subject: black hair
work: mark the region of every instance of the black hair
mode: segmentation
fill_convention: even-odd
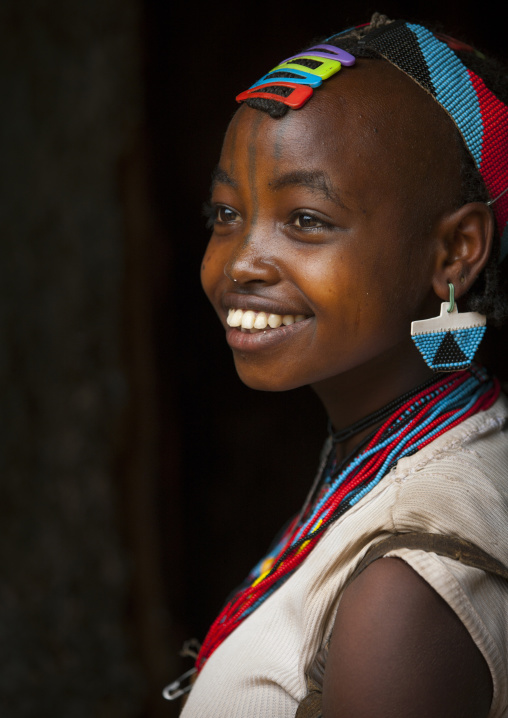
[[[465,309],[486,315],[490,324],[499,325],[508,317],[508,283],[506,275],[507,260],[499,265],[500,235],[495,221],[492,252],[486,265],[465,297]],[[472,50],[454,50],[467,69],[471,70],[483,80],[485,84],[504,104],[508,106],[508,68],[496,59]],[[461,186],[459,206],[475,201],[486,202],[489,198],[487,188],[459,131],[455,127],[457,143],[460,150],[460,166]],[[336,46],[350,52],[357,57],[373,59],[384,59],[376,51],[361,44],[361,39],[371,32],[392,22],[385,16],[376,12],[372,17],[369,25],[356,28],[327,40],[327,44]],[[283,117],[290,108],[282,102],[261,98],[249,98],[246,102],[250,107],[266,112],[273,118]],[[438,29],[421,23],[433,32]],[[322,38],[314,43],[323,42]]]

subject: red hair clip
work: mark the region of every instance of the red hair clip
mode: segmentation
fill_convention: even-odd
[[[433,33],[435,37],[443,42],[451,49],[455,51],[461,51],[472,52],[480,57],[484,58],[485,56],[480,52],[470,45],[462,41],[440,32]]]
[[[309,100],[313,93],[313,89],[306,85],[283,81],[279,81],[274,78],[271,82],[253,87],[241,93],[236,97],[236,101],[240,103],[251,98],[263,98],[277,101],[285,104],[292,109],[299,109]],[[276,88],[289,88],[293,91],[286,95],[275,92]]]

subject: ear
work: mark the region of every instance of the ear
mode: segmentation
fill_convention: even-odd
[[[473,202],[465,205],[442,218],[439,222],[437,229],[437,243],[436,262],[433,283],[433,289],[443,302],[449,298],[448,282],[454,285],[456,298],[463,296],[473,284],[485,265],[491,252],[494,227],[494,222],[491,210],[485,203]]]

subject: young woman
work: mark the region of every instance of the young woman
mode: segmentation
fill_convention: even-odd
[[[318,475],[305,506],[230,600],[206,637],[196,664],[199,673],[183,711],[184,718],[277,718],[298,716],[475,718],[508,716],[508,477],[507,402],[487,369],[470,362],[487,323],[498,322],[508,313],[499,267],[508,249],[508,78],[471,47],[418,25],[375,16],[371,23],[329,38],[283,63],[237,99],[242,102],[229,127],[213,182],[210,210],[213,233],[202,266],[202,284],[223,325],[240,378],[251,388],[278,392],[311,384],[329,414],[331,430]]]

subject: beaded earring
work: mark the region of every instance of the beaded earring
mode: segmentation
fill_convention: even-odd
[[[440,316],[412,322],[411,329],[411,336],[427,365],[435,371],[454,371],[468,368],[471,363],[486,330],[486,317],[476,312],[468,312],[459,314],[454,298],[454,285],[449,282],[450,295],[449,302],[442,302]]]

